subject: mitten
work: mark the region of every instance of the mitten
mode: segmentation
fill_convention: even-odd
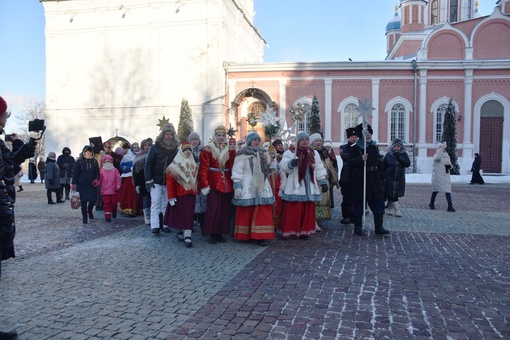
[[[171,206],[175,206],[176,200],[176,198],[172,198],[168,200],[168,202]]]
[[[235,188],[234,196],[236,199],[240,199],[242,195],[242,190],[241,188],[237,188],[236,190]]]
[[[292,167],[296,167],[298,164],[298,159],[294,159],[290,161],[290,163]]]
[[[209,186],[201,189],[201,193],[204,195],[208,195],[209,191],[210,193],[210,188]]]
[[[322,192],[327,192],[329,189],[327,184],[321,184],[320,187],[321,185]]]
[[[92,183],[93,186],[95,187],[99,186],[100,183],[99,180],[95,179]]]
[[[152,187],[153,189],[155,186],[153,182],[154,181],[149,181],[147,182],[146,183],[146,188],[147,192],[151,193],[150,192]]]

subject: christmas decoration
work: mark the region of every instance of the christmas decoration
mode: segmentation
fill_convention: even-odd
[[[158,119],[159,121],[159,123],[155,125],[158,126],[160,130],[161,131],[163,127],[167,124],[169,124],[169,119],[166,119],[164,115],[162,119]]]
[[[227,130],[227,134],[229,137],[230,138],[234,137],[236,132],[238,131],[234,129],[231,125],[230,123],[229,125],[229,129]]]
[[[255,131],[255,127],[258,123],[257,113],[254,110],[247,115],[248,124],[252,127],[252,131]]]
[[[268,110],[268,111],[261,113],[261,117],[257,121],[263,124],[265,136],[271,139],[275,136],[280,133],[281,127],[280,123],[280,119],[276,117],[276,113]]]
[[[323,137],[323,132],[321,126],[321,116],[318,99],[316,95],[313,96],[313,97],[311,109],[310,122],[310,134],[317,133],[321,134]]]

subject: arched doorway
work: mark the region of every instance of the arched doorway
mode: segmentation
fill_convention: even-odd
[[[490,100],[482,104],[480,116],[480,154],[482,158],[482,168],[485,173],[501,173],[502,167],[502,153],[503,131],[503,126],[504,108],[502,104],[495,100]]]

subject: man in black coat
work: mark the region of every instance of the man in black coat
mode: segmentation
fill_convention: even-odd
[[[342,211],[342,219],[340,222],[341,224],[350,225],[352,222],[352,190],[350,174],[349,168],[348,164],[349,154],[351,147],[358,139],[355,128],[347,128],[346,132],[348,143],[340,146],[340,155],[343,163],[340,176],[340,186],[342,197],[341,209]]]
[[[372,135],[373,131],[371,126],[367,124],[366,138],[363,134],[363,127],[360,123],[356,128],[356,133],[359,138],[357,142],[351,146],[348,162],[351,176],[352,190],[354,205],[353,220],[355,227],[355,234],[361,236],[365,236],[366,232],[362,227],[362,219],[365,209],[363,202],[364,196],[368,204],[374,215],[375,234],[380,235],[386,235],[390,232],[383,227],[383,219],[385,208],[384,173],[382,167],[381,156],[376,142],[372,140]],[[365,170],[366,172],[366,191],[364,191],[364,186]]]

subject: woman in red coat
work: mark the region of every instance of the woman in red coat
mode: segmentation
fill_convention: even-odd
[[[211,142],[205,146],[200,155],[199,176],[199,181],[198,186],[203,194],[208,196],[207,201],[205,220],[203,230],[203,234],[212,236],[210,242],[213,244],[226,242],[224,235],[229,235],[230,217],[230,207],[233,194],[233,186],[231,178],[231,171],[236,152],[234,146],[229,146],[226,136],[226,127],[220,126],[215,129]]]
[[[178,153],[170,165],[166,168],[166,184],[168,200],[168,204],[163,221],[163,224],[171,228],[179,229],[184,231],[184,242],[186,247],[192,247],[191,235],[194,224],[194,215],[197,190],[197,185],[196,181],[198,172],[198,167],[192,155],[192,145],[188,142],[183,142]]]

